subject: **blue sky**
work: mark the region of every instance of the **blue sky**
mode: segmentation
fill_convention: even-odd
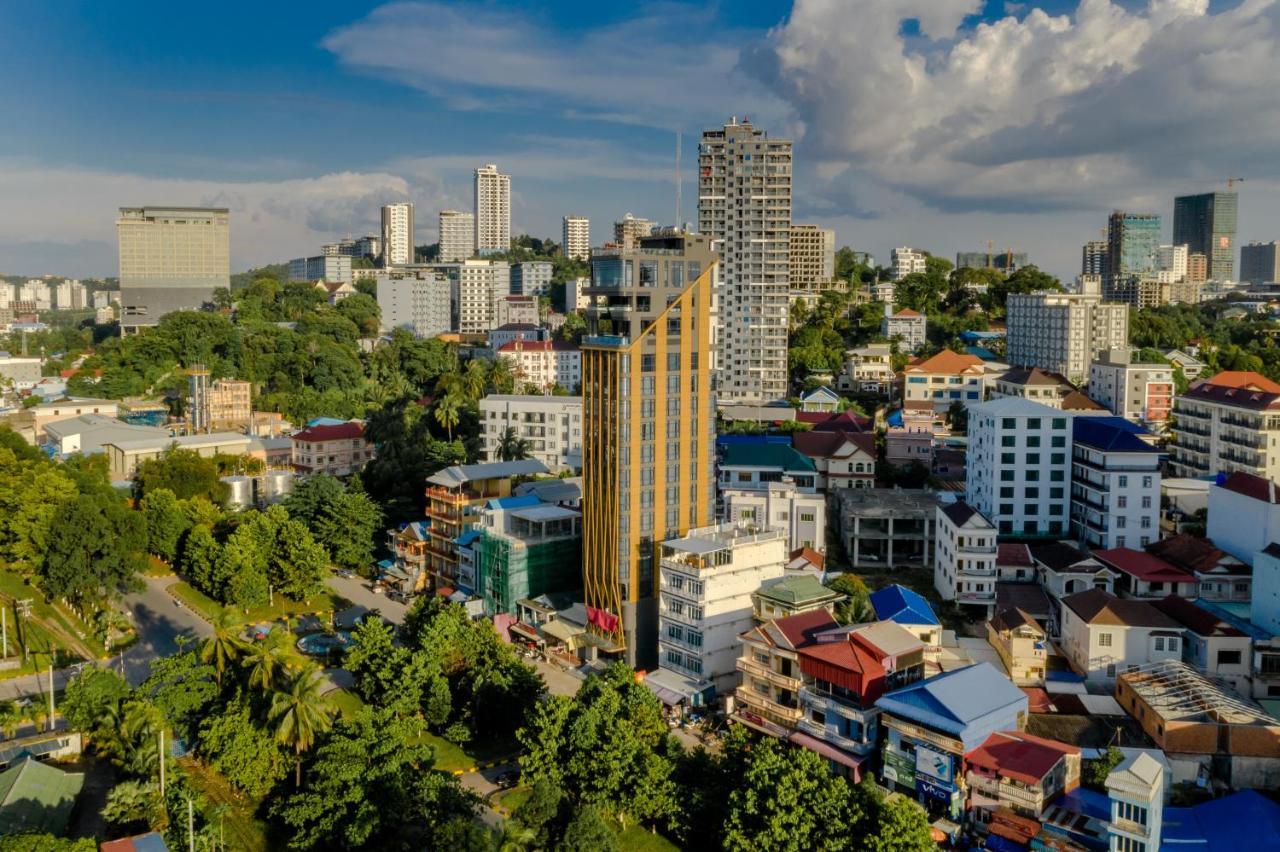
[[[839,240],[887,257],[891,246],[910,243],[946,255],[992,241],[1025,249],[1058,274],[1072,275],[1081,242],[1092,237],[1114,205],[1168,211],[1173,193],[1210,188],[1233,171],[1247,175],[1241,237],[1275,238],[1267,184],[1275,179],[1278,96],[1258,80],[1275,80],[1279,15],[1272,0],[1208,5],[1204,0],[1002,2],[997,0],[818,0],[713,4],[499,3],[119,4],[53,1],[0,8],[0,187],[0,271],[10,273],[113,274],[115,207],[141,203],[218,203],[232,206],[235,268],[314,251],[323,240],[374,228],[378,204],[406,197],[416,203],[420,242],[433,239],[436,210],[469,205],[470,169],[490,160],[513,174],[515,230],[556,237],[564,213],[590,215],[596,242],[605,238],[609,221],[626,212],[672,220],[674,129],[685,131],[684,219],[695,218],[694,156],[697,133],[737,113],[796,143],[795,218],[834,226]]]

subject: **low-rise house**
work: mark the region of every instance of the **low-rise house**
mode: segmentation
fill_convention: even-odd
[[[852,349],[846,352],[845,370],[838,382],[842,388],[863,393],[885,396],[891,394],[897,376],[891,366],[892,348],[889,343],[874,343],[864,347]]]
[[[126,441],[150,439],[160,441],[171,440],[171,433],[166,429],[155,427],[130,424],[116,418],[95,414],[85,414],[76,417],[50,422],[45,427],[45,438],[43,446],[54,455],[64,457],[77,453],[88,456],[102,453],[105,444]]]
[[[802,547],[791,552],[786,567],[787,572],[796,574],[807,573],[815,575],[820,581],[825,580],[826,576],[824,555],[808,547]]]
[[[119,417],[119,403],[113,400],[79,397],[62,396],[52,399],[47,399],[35,405],[17,412],[9,418],[10,426],[30,442],[36,444],[43,442],[45,435],[45,426],[49,423],[76,417],[87,414],[93,414],[114,418]]]
[[[997,545],[995,528],[980,512],[962,501],[939,506],[936,511],[936,536],[933,572],[934,586],[943,600],[955,601],[962,605],[982,607],[983,614],[989,614],[995,604],[995,586],[997,579]]]
[[[29,753],[0,774],[0,837],[9,836],[15,840],[14,848],[34,848],[38,841],[33,836],[42,834],[61,835],[66,832],[76,801],[84,782],[84,774],[68,772],[54,765],[41,762]],[[29,833],[33,835],[31,847],[25,847],[21,839],[13,836]]]
[[[1247,564],[1253,565],[1256,554],[1273,542],[1280,542],[1280,489],[1275,482],[1253,474],[1238,471],[1230,474],[1219,484],[1211,485],[1208,491],[1208,512],[1206,536],[1217,547]]]
[[[1117,598],[1101,589],[1091,589],[1064,597],[1061,602],[1061,640],[1058,645],[1073,667],[1090,684],[1111,686],[1119,673],[1155,662],[1181,659],[1183,627],[1147,601]]]
[[[1047,633],[1034,616],[1015,607],[998,611],[987,623],[987,639],[1000,657],[1011,680],[1019,686],[1044,686],[1049,647]]]
[[[1205,609],[1182,597],[1172,595],[1152,602],[1155,607],[1185,628],[1182,660],[1212,678],[1230,683],[1232,688],[1246,695],[1251,689],[1252,640],[1250,636]]]
[[[959,354],[949,349],[945,349],[932,357],[916,359],[903,369],[904,384],[903,403],[928,402],[936,412],[946,412],[956,401],[965,406],[981,402],[983,398],[985,368],[982,360],[976,356]]]
[[[1038,575],[1036,563],[1027,544],[1018,542],[999,542],[997,546],[996,563],[999,581],[1013,583],[1035,583]]]
[[[904,308],[896,313],[891,313],[893,307],[886,302],[884,317],[881,324],[881,334],[888,339],[900,338],[900,349],[906,352],[915,352],[924,345],[927,339],[927,322],[925,316],[913,310]]]
[[[1197,597],[1199,583],[1195,576],[1149,553],[1128,548],[1115,548],[1106,550],[1095,550],[1092,555],[1103,564],[1119,573],[1114,590],[1120,597],[1156,600],[1172,594],[1187,598]]]
[[[172,448],[192,451],[203,457],[210,458],[219,455],[239,456],[248,453],[252,442],[249,437],[241,433],[228,432],[174,437],[169,436],[126,440],[116,440],[102,444],[102,451],[108,461],[108,471],[112,480],[118,482],[132,478],[139,465],[147,461],[160,458]]]
[[[722,489],[720,495],[724,508],[723,516],[727,522],[781,530],[785,533],[788,552],[800,549],[811,549],[822,555],[826,553],[826,498],[821,494],[801,492],[789,478],[779,482],[770,482],[765,489]]]
[[[1056,409],[1062,409],[1062,400],[1077,389],[1066,377],[1058,373],[1037,368],[1016,367],[996,378],[991,395],[992,399],[1015,397],[1031,400]]]
[[[969,791],[969,809],[974,822],[981,827],[989,826],[997,810],[1003,808],[1033,820],[1039,820],[1051,801],[1060,794],[1070,792],[1080,785],[1081,749],[1076,746],[1016,731],[993,733],[979,746],[965,755],[966,779]]]
[[[291,459],[295,471],[302,474],[327,474],[340,477],[347,476],[362,469],[367,462],[374,458],[375,449],[372,443],[365,439],[363,423],[356,419],[339,424],[320,424],[307,427],[291,436],[293,446]]]
[[[1067,541],[1058,541],[1033,544],[1029,549],[1036,564],[1041,584],[1052,598],[1059,600],[1069,595],[1090,589],[1099,589],[1113,593],[1118,573],[1082,549]]]
[[[1190,354],[1178,349],[1164,351],[1164,355],[1176,368],[1181,370],[1188,381],[1194,381],[1208,368],[1207,364]]]
[[[936,509],[940,501],[935,493],[921,489],[846,489],[838,493],[840,531],[851,566],[855,569],[877,567],[890,569],[901,566],[926,568],[932,565]]]
[[[941,644],[941,622],[926,599],[917,593],[899,584],[892,584],[870,594],[870,602],[878,620],[892,622],[906,629],[918,638],[927,646],[935,648]]]
[[[882,779],[888,788],[900,790],[936,810],[941,808],[953,821],[962,819],[965,797],[965,754],[983,744],[992,733],[1023,729],[1028,709],[1028,697],[990,664],[985,662],[942,673],[882,696],[875,704],[881,711],[881,724],[885,728]]]
[[[803,715],[799,697],[802,682],[797,650],[814,642],[818,633],[838,627],[837,623],[826,609],[817,609],[763,623],[741,634],[742,654],[737,661],[737,667],[742,675],[742,682],[735,694],[733,718],[751,727],[776,736],[785,736],[796,727]]]
[[[770,483],[779,482],[789,478],[794,484],[797,490],[803,493],[815,493],[818,489],[818,476],[816,468],[811,460],[790,446],[769,442],[723,444],[719,467],[719,484],[722,489],[766,490]]]
[[[927,426],[912,426],[890,427],[885,433],[885,459],[891,466],[900,467],[916,462],[928,468],[932,468],[936,433],[935,427],[931,424]]]
[[[427,549],[430,536],[427,530],[427,522],[409,522],[397,529],[388,531],[388,549],[392,557],[379,563],[383,579],[393,585],[404,595],[420,592],[425,586],[428,574],[428,556]]]
[[[816,610],[827,610],[846,599],[845,595],[827,588],[812,574],[801,574],[763,583],[751,595],[753,616],[756,624]]]
[[[800,397],[800,411],[808,413],[838,413],[843,398],[828,387],[824,386],[802,393]]]
[[[550,340],[547,330],[534,323],[524,322],[522,323],[508,323],[499,326],[488,333],[488,343],[490,348],[496,352],[509,343],[520,341],[525,343]]]
[[[1249,602],[1252,597],[1252,570],[1249,565],[1221,550],[1209,540],[1187,534],[1181,534],[1151,543],[1146,550],[1171,564],[1193,573],[1200,584],[1198,597],[1217,602]]]
[[[842,488],[873,488],[875,483],[876,453],[874,432],[854,433],[842,431],[811,431],[794,433],[792,440],[794,449],[810,459],[818,472],[817,488],[829,493]]]
[[[1071,529],[1075,537],[1091,547],[1118,548],[1133,544],[1143,547],[1159,538],[1160,482],[1161,453],[1134,432],[1140,428],[1119,417],[1075,417],[1072,423]]]

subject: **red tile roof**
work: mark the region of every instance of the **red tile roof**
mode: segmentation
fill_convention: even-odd
[[[1047,691],[1042,688],[1036,687],[1019,687],[1028,697],[1030,713],[1051,713],[1054,709],[1054,703]]]
[[[1250,371],[1222,371],[1204,381],[1206,383],[1224,387],[1262,391],[1268,393],[1280,393],[1280,384],[1275,382],[1256,372]]]
[[[975,368],[982,372],[984,363],[980,358],[970,355],[957,353],[949,349],[945,349],[928,359],[917,359],[906,366],[904,372],[908,373],[915,372],[938,374],[958,375]]]
[[[1031,785],[1038,785],[1049,772],[1067,755],[1080,755],[1081,749],[1076,746],[1015,731],[992,733],[984,743],[964,756],[969,763],[995,773]]]
[[[825,562],[825,557],[820,553],[808,547],[801,547],[790,554],[789,561],[794,561],[801,558],[818,569],[822,569]]]
[[[292,435],[292,439],[296,442],[322,442],[336,440],[349,440],[363,437],[363,425],[358,422],[352,421],[346,423],[330,425],[319,425],[308,427]]]
[[[1151,602],[1153,606],[1201,637],[1245,637],[1244,633],[1187,599],[1175,595],[1171,595],[1163,599]]]
[[[1080,391],[1073,390],[1064,396],[1061,402],[1062,410],[1067,411],[1105,411],[1105,407],[1090,398]]]
[[[1265,478],[1244,472],[1234,472],[1229,475],[1220,486],[1225,489],[1254,499],[1272,504],[1280,503],[1280,494],[1274,482]]]
[[[849,452],[842,455],[836,455],[846,443],[851,444],[874,459],[876,458],[875,437],[873,433],[853,433],[841,431],[817,431],[815,432],[797,432],[792,435],[793,448],[798,452],[811,458],[845,458],[853,453]]]
[[[1035,564],[1027,545],[1020,543],[997,543],[997,566],[1023,567],[1033,568]]]
[[[872,424],[870,418],[857,415],[850,411],[846,411],[836,414],[825,412],[797,412],[795,416],[798,422],[811,424],[814,432],[828,431],[867,432]]]
[[[576,351],[578,347],[567,341],[558,340],[550,341],[529,341],[517,339],[508,342],[499,347],[498,352],[524,351],[531,352],[556,351]]]
[[[1280,410],[1280,385],[1256,373],[1240,371],[1228,371],[1195,383],[1183,394],[1187,398],[1253,410]]]
[[[772,623],[795,648],[800,648],[812,643],[814,634],[838,626],[838,624],[826,609],[818,609],[812,611],[801,613],[776,620]]]
[[[921,314],[909,308],[905,308],[892,315],[895,318],[906,318],[921,317]]]
[[[1093,556],[1110,567],[1127,574],[1139,580],[1150,582],[1195,582],[1194,575],[1150,553],[1127,548],[1115,548],[1093,551]]]
[[[1215,567],[1226,557],[1225,553],[1214,546],[1209,540],[1184,533],[1148,544],[1146,551],[1155,555],[1170,563],[1189,571],[1207,571]]]

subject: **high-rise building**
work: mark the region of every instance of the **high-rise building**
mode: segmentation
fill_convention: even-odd
[[[375,259],[381,255],[381,237],[376,235],[368,235],[357,238],[347,237],[337,242],[323,245],[321,249],[321,255],[341,255],[356,258],[368,257]]]
[[[835,231],[810,224],[793,224],[790,231],[789,268],[790,290],[795,293],[813,293],[830,288],[835,276]]]
[[[1028,253],[1006,250],[999,252],[986,251],[970,252],[957,252],[955,265],[957,269],[971,268],[976,269],[993,269],[1010,273],[1029,264]]]
[[[485,335],[496,326],[498,300],[511,294],[511,267],[507,262],[473,259],[450,267],[450,279],[453,291],[455,326],[460,333],[471,335]]]
[[[1109,216],[1107,250],[1108,270],[1104,280],[1104,294],[1110,299],[1117,299],[1125,290],[1131,278],[1153,273],[1157,270],[1158,253],[1161,231],[1161,218],[1158,214],[1115,212]]]
[[[968,435],[969,455],[967,466],[967,501],[995,525],[1000,535],[1063,536],[1068,528],[1071,474],[1072,435],[1070,415],[1046,405],[1017,397],[1005,397],[969,407]]]
[[[1170,283],[1176,283],[1184,281],[1187,275],[1188,257],[1188,245],[1160,245],[1157,250],[1157,271],[1170,273]]]
[[[551,287],[554,268],[551,261],[526,261],[511,266],[511,283],[510,290],[511,294],[537,297],[549,295]]]
[[[1190,252],[1205,254],[1208,263],[1207,274],[1209,280],[1234,280],[1234,259],[1238,212],[1238,194],[1232,191],[1175,197],[1174,203],[1173,244],[1187,244]]]
[[[415,263],[414,222],[414,209],[411,203],[404,202],[382,206],[382,254],[384,266],[399,266]]]
[[[1208,279],[1208,260],[1205,254],[1198,252],[1192,252],[1188,254],[1187,272],[1185,280],[1189,283],[1195,283],[1204,284]]]
[[[1082,251],[1082,261],[1081,274],[1087,276],[1105,276],[1109,270],[1107,256],[1107,242],[1103,240],[1092,240],[1085,244]]]
[[[715,500],[714,452],[715,418],[711,371],[711,307],[714,291],[716,255],[706,235],[673,232],[640,238],[636,249],[616,248],[593,252],[587,336],[581,342],[583,421],[591,426],[583,434],[584,588],[591,630],[614,651],[625,651],[628,662],[652,669],[656,661],[659,543],[712,523]]]
[[[1170,474],[1175,477],[1202,478],[1240,471],[1273,480],[1280,479],[1280,385],[1255,372],[1226,371],[1198,381],[1174,400],[1172,438],[1168,446]]]
[[[562,251],[567,258],[585,262],[589,260],[590,254],[590,223],[588,217],[578,216],[565,216],[563,220],[562,235]]]
[[[1094,293],[1071,294],[1052,292],[1036,292],[1025,294],[1010,294],[1007,300],[1007,361],[1014,366],[1035,367],[1065,375],[1071,382],[1079,384],[1087,378],[1090,364],[1102,350],[1127,347],[1129,305],[1104,302]]]
[[[1252,242],[1241,248],[1240,281],[1252,284],[1260,284],[1280,281],[1280,243],[1273,241],[1266,243]]]
[[[199,309],[212,300],[213,289],[230,286],[229,210],[225,208],[141,207],[120,209],[117,224],[122,312],[120,321],[122,333],[157,324],[164,315],[174,311]]]
[[[703,132],[699,152],[699,231],[711,237],[721,260],[719,311],[721,330],[717,356],[719,398],[727,402],[766,402],[786,398],[788,389],[787,339],[789,311],[789,271],[792,177],[792,141],[769,138],[765,132],[735,118],[721,128]]]
[[[634,249],[638,243],[639,238],[649,236],[654,228],[654,223],[650,220],[633,216],[629,211],[623,218],[614,223],[614,242],[616,246],[625,249]]]
[[[908,247],[898,247],[891,250],[891,277],[894,282],[899,281],[911,274],[927,272],[928,253],[920,250]]]
[[[499,172],[496,165],[488,164],[474,171],[474,204],[475,250],[480,253],[497,251],[504,252],[510,248],[511,238],[511,205],[510,201],[511,181],[510,176]]]
[[[475,255],[475,218],[473,213],[454,210],[442,210],[439,214],[439,261],[443,263],[461,262],[469,259]]]
[[[439,272],[418,269],[412,271],[391,269],[380,271],[376,279],[376,297],[380,311],[381,328],[388,332],[398,328],[405,328],[419,338],[427,338],[448,332],[453,328],[451,287],[448,278]]]

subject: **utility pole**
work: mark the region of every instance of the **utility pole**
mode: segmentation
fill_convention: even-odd
[[[19,613],[23,620],[22,640],[24,663],[28,660],[28,644],[27,637],[29,630],[29,621],[30,609],[34,599],[28,598],[15,601]]]
[[[49,731],[55,730],[55,707],[54,684],[54,673],[53,656],[51,652],[50,658],[49,673]]]
[[[3,658],[7,659],[9,655],[8,653],[7,630],[7,613],[8,605],[0,606],[0,640],[3,644]]]
[[[159,782],[160,794],[163,799],[165,791],[165,777],[164,730],[161,728],[158,735],[159,741]]]
[[[187,799],[188,809],[188,825],[189,847],[189,852],[195,852],[194,835],[194,825],[193,804],[192,800],[189,796]]]

